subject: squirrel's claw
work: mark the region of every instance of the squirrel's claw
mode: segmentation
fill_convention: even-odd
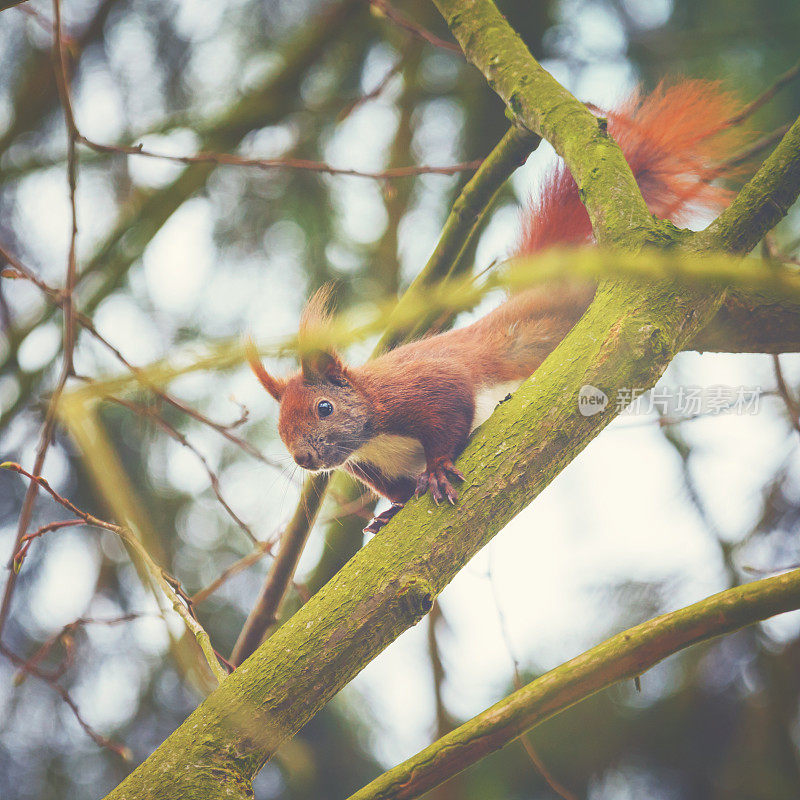
[[[363,532],[375,534],[399,512],[404,506],[404,504],[393,503],[391,506],[380,514],[375,516],[366,527],[363,528]]]
[[[465,475],[448,460],[448,461],[442,463],[442,468],[450,473],[457,478],[462,481],[466,479]]]
[[[419,497],[429,490],[433,500],[437,505],[445,499],[454,506],[459,495],[450,483],[447,476],[448,472],[460,481],[465,479],[463,473],[455,467],[450,459],[442,459],[432,468],[428,468],[418,477],[415,496]]]

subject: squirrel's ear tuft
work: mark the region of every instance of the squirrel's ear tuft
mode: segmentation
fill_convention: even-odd
[[[333,294],[333,285],[329,283],[321,286],[312,296],[307,303],[302,313],[299,328],[299,338],[307,337],[309,338],[321,336],[331,323],[331,309]]]
[[[248,338],[245,344],[245,350],[248,361],[252,370],[269,394],[276,400],[280,402],[286,386],[286,380],[282,379],[276,379],[267,372],[261,361],[256,347],[252,339]]]
[[[313,382],[324,380],[339,385],[343,385],[347,382],[346,369],[336,353],[323,351],[314,351],[301,358],[302,372],[304,379]]]
[[[336,353],[326,345],[331,318],[330,308],[333,289],[330,284],[326,284],[316,291],[306,306],[301,317],[298,338],[298,342],[301,352],[301,362],[303,377],[310,381],[324,380],[340,384],[346,382],[346,369]]]

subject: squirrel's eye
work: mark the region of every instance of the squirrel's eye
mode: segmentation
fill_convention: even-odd
[[[331,403],[327,400],[323,400],[318,403],[317,410],[319,418],[324,418],[328,416],[333,413],[333,407]]]

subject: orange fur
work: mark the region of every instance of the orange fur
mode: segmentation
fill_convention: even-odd
[[[248,338],[245,343],[245,351],[248,362],[252,370],[263,386],[272,397],[280,402],[286,384],[285,380],[277,379],[270,375],[264,367],[260,359],[257,348],[251,338]]]
[[[699,80],[685,80],[670,86],[663,83],[643,99],[638,91],[615,109],[600,113],[608,119],[608,132],[619,145],[636,178],[649,209],[658,216],[682,225],[695,211],[719,211],[730,199],[730,192],[711,183],[719,174],[717,164],[731,155],[741,142],[741,137],[725,123],[738,111],[734,99],[720,90],[717,84]],[[514,254],[527,255],[555,245],[579,244],[588,240],[592,233],[588,215],[580,200],[576,183],[563,164],[559,164],[546,178],[538,199],[530,203],[522,219],[522,232]]]

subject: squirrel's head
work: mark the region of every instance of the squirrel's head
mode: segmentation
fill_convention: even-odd
[[[301,372],[289,378],[279,379],[269,374],[263,365],[253,344],[248,342],[247,355],[251,367],[264,387],[280,404],[278,433],[298,465],[312,471],[327,470],[340,466],[361,446],[369,440],[370,416],[364,396],[354,384],[350,372],[333,350],[308,347],[308,342],[319,342],[329,317],[327,309],[330,292],[326,286],[314,295],[304,311],[300,324]]]

